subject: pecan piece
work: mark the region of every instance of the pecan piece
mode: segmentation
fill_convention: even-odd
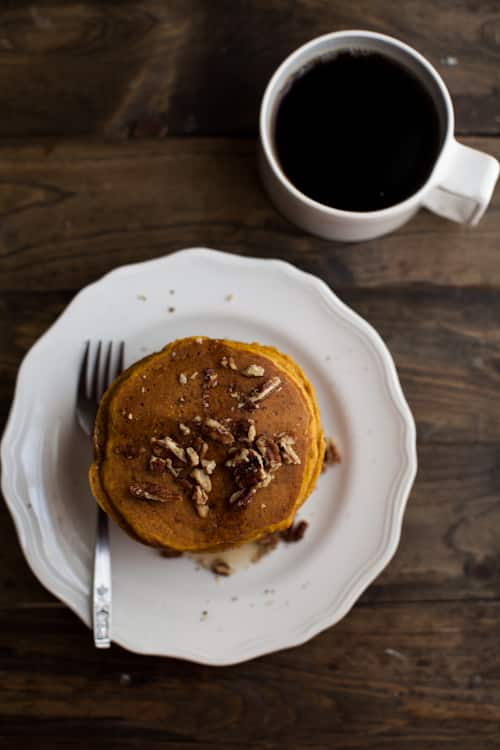
[[[177,458],[184,463],[186,462],[185,452],[183,448],[174,440],[171,437],[167,436],[161,439],[157,438],[152,438],[151,443],[153,447],[153,452],[157,455],[155,449],[162,448],[162,447],[171,452]]]
[[[181,499],[181,496],[157,484],[149,482],[140,483],[134,483],[129,486],[129,491],[132,496],[139,499],[149,500],[162,503]]]
[[[178,380],[181,385],[186,385],[188,381],[187,377],[185,373],[181,372],[178,377]]]
[[[261,455],[256,451],[252,449],[244,449],[233,458],[234,467],[233,474],[237,485],[241,488],[255,487],[266,478],[266,472],[264,468],[263,459]]]
[[[283,540],[288,543],[292,543],[300,541],[304,536],[306,530],[309,524],[304,520],[303,520],[295,524],[294,524],[287,529],[281,532],[280,535]]]
[[[277,443],[265,434],[261,434],[255,441],[255,446],[264,459],[264,464],[267,470],[271,472],[275,472],[281,467],[282,463],[280,449]]]
[[[281,386],[281,379],[278,377],[272,377],[251,391],[247,397],[250,402],[255,405],[257,403],[267,398]]]
[[[194,489],[192,498],[195,504],[196,509],[200,517],[205,518],[209,511],[208,500],[208,496],[204,489],[198,485]]]
[[[295,451],[293,447],[295,440],[292,436],[286,433],[281,433],[275,436],[280,450],[283,463],[290,464],[300,464],[301,460]]]
[[[264,488],[268,486],[274,479],[275,478],[275,474],[271,473],[267,473],[265,477],[258,485],[259,488]]]
[[[206,368],[203,373],[204,384],[208,387],[213,388],[217,386],[218,382],[218,376],[217,371],[211,368]]]
[[[323,473],[327,468],[329,466],[337,464],[341,462],[341,457],[336,446],[334,442],[331,438],[325,438],[325,447],[324,460],[322,470]]]
[[[236,371],[238,368],[234,359],[232,356],[227,357],[225,354],[221,359],[220,362],[221,366],[227,369],[228,368],[234,371]]]
[[[183,552],[172,548],[162,548],[161,553],[162,557],[169,559],[177,558],[183,556]]]
[[[228,428],[220,422],[212,418],[209,417],[204,420],[203,430],[206,435],[216,442],[226,445],[230,445],[234,443],[234,437]]]
[[[206,492],[210,492],[212,488],[210,477],[203,470],[199,468],[192,469],[191,475],[197,484]]]
[[[186,448],[186,452],[192,466],[196,466],[198,465],[200,460],[199,457],[198,453],[190,446]]]
[[[252,443],[255,439],[256,433],[255,423],[253,419],[240,419],[235,425],[234,432],[235,437],[239,441]]]
[[[257,490],[256,487],[247,488],[238,490],[231,495],[229,499],[229,503],[231,507],[237,510],[241,510],[247,507],[251,499],[255,494]]]
[[[215,574],[221,576],[229,576],[232,572],[231,568],[227,562],[221,559],[217,559],[212,562],[211,567],[211,571]]]
[[[262,377],[265,373],[265,369],[261,366],[256,364],[252,364],[241,371],[244,376],[249,377]]]
[[[186,425],[182,423],[179,423],[179,428],[180,432],[184,435],[189,435],[191,432],[190,428]]]
[[[203,468],[208,475],[212,475],[216,468],[216,464],[215,460],[210,460],[202,459],[201,462]]]

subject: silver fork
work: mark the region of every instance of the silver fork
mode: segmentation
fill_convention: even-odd
[[[84,356],[81,364],[77,391],[76,408],[77,419],[83,431],[90,437],[93,433],[95,418],[99,401],[104,391],[124,368],[124,342],[119,342],[117,355],[113,356],[114,342],[108,342],[104,363],[104,375],[100,378],[102,342],[99,341],[93,359],[90,355],[91,347],[87,340]],[[111,567],[108,522],[108,518],[102,509],[98,507],[97,525],[94,558],[93,585],[93,628],[95,647],[100,648],[108,648],[111,644]]]

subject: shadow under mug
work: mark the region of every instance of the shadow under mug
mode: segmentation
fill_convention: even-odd
[[[342,241],[359,241],[371,239],[391,232],[406,222],[422,207],[454,221],[474,225],[478,223],[489,203],[499,174],[499,164],[494,157],[460,144],[454,139],[454,111],[449,92],[439,74],[429,62],[414,49],[394,38],[370,31],[341,31],[318,37],[293,52],[277,69],[270,80],[263,96],[260,113],[260,169],[263,182],[274,204],[285,217],[306,231],[324,238]],[[358,50],[379,52],[401,64],[414,73],[430,93],[434,101],[443,130],[442,145],[431,173],[424,185],[406,200],[381,210],[362,212],[340,210],[317,202],[298,190],[284,173],[278,160],[274,143],[274,122],[281,98],[293,79],[306,65],[344,50]]]

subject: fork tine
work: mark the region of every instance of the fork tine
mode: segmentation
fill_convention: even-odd
[[[103,391],[105,391],[113,380],[111,368],[112,352],[113,345],[111,341],[108,344],[105,361],[104,372],[103,387]]]
[[[86,344],[83,358],[80,367],[78,384],[77,389],[77,398],[78,402],[79,402],[87,398],[87,378],[88,364],[90,345],[90,341],[87,341]]]
[[[95,358],[94,360],[93,371],[91,377],[91,381],[90,394],[93,399],[97,401],[100,398],[99,385],[100,359],[102,344],[100,340],[97,347]]]
[[[117,371],[116,375],[120,374],[124,369],[124,359],[125,343],[126,342],[122,341],[120,343],[118,360]]]

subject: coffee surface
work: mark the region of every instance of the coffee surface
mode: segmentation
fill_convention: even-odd
[[[275,121],[274,138],[278,158],[285,175],[301,192],[318,202],[339,209],[363,212],[383,209],[407,199],[423,185],[431,173],[441,146],[441,130],[438,114],[431,95],[413,73],[398,63],[379,53],[347,51],[318,62],[302,71],[294,80],[280,101]]]

